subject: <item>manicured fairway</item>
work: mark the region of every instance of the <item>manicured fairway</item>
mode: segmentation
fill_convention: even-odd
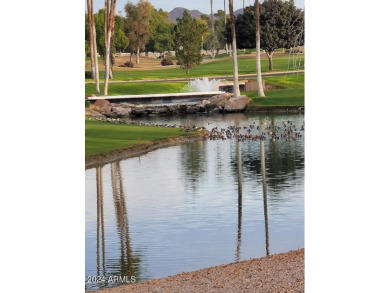
[[[180,131],[176,128],[168,128],[147,126],[125,125],[119,125],[90,120],[85,120],[85,156],[107,153],[106,152],[123,148],[129,146],[137,144],[139,137],[142,144],[153,140],[173,137],[181,135],[186,135],[186,133]]]
[[[268,77],[264,78],[265,82],[273,85],[278,87],[280,89],[270,90],[265,92],[266,97],[258,97],[257,91],[249,92],[243,92],[242,94],[246,95],[252,99],[252,101],[249,105],[249,110],[251,105],[258,106],[304,106],[304,74],[297,75],[277,76],[272,77]]]
[[[148,94],[152,94],[175,93],[180,93],[187,82],[165,82],[157,83],[113,83],[109,85],[108,92],[109,95],[125,95]],[[91,94],[95,94],[95,84],[85,84],[85,95],[87,96]],[[100,84],[101,94],[103,91],[103,86],[104,85]]]
[[[151,70],[133,69],[129,68],[129,69],[114,70],[114,80],[131,80],[154,79],[160,79],[194,77],[201,77],[223,75],[232,75],[233,62],[231,58],[224,58],[215,61],[201,64],[191,69],[189,74],[187,76],[183,69],[177,67],[171,68],[161,67],[161,69],[157,68]],[[256,65],[255,58],[251,56],[244,56],[238,59],[238,70],[239,74],[249,74],[256,73]],[[290,69],[291,71],[293,68],[293,59],[286,55],[276,56],[273,59],[274,71],[282,71]],[[269,72],[268,67],[268,59],[262,59],[262,72]],[[102,70],[100,73],[101,80],[103,80],[104,73]],[[303,69],[304,56],[303,59],[300,69]],[[92,81],[92,79],[86,79],[86,81]]]

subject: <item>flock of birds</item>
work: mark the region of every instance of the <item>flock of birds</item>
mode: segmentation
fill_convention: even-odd
[[[278,126],[274,121],[262,121],[261,124],[257,125],[256,121],[248,125],[233,125],[222,128],[217,126],[211,128],[209,132],[203,135],[203,139],[216,140],[236,139],[239,141],[256,141],[258,140],[263,141],[268,140],[272,142],[283,140],[290,142],[301,138],[305,128],[304,122],[299,128],[291,120],[287,120],[282,122],[282,126]],[[101,118],[89,118],[99,121],[115,124],[122,124],[137,125],[162,127],[179,128],[179,131],[192,132],[206,130],[206,127],[202,126],[192,125],[169,124],[165,123],[156,124],[151,122],[144,122],[129,120],[122,118],[108,118],[105,117]],[[210,125],[213,124],[209,122],[206,124]]]
[[[275,142],[280,140],[284,140],[289,142],[294,141],[302,137],[305,127],[304,122],[298,130],[296,126],[292,121],[286,120],[288,121],[283,121],[283,126],[276,125],[273,121],[269,122],[265,121],[260,125],[256,125],[256,121],[246,126],[240,126],[234,125],[223,128],[213,127],[209,133],[203,136],[204,139],[217,140],[225,140],[235,138],[239,141],[243,141],[270,140],[271,142]]]

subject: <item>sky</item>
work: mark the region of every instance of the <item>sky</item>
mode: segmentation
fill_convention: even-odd
[[[148,0],[157,9],[161,8],[164,10],[169,12],[176,7],[182,7],[186,8],[190,10],[196,9],[203,13],[208,14],[210,13],[210,0],[201,0],[197,1],[191,0]],[[127,2],[137,3],[139,0],[134,0],[130,1],[126,0],[116,0],[116,9],[117,13],[120,11],[124,12],[124,7]],[[216,13],[219,9],[224,10],[224,0],[213,0],[213,9]],[[104,7],[104,0],[94,0],[94,8],[95,12]],[[234,10],[242,8],[243,4],[243,0],[234,0]],[[295,0],[295,3],[298,8],[304,8],[304,0]],[[245,0],[245,6],[252,5],[254,4],[255,0]],[[226,0],[226,8],[228,11],[228,0]],[[259,1],[262,2],[262,0]]]

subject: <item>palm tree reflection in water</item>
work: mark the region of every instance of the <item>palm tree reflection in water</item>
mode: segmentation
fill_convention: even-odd
[[[96,169],[97,194],[97,276],[101,276],[100,273],[101,272],[100,265],[100,253],[102,253],[102,265],[103,269],[102,271],[102,275],[106,275],[105,249],[104,224],[103,201],[103,187],[102,170],[102,166],[97,166]],[[100,250],[100,240],[102,244],[102,250]]]
[[[119,162],[113,162],[111,165],[111,180],[113,199],[116,217],[117,230],[120,242],[120,265],[118,266],[113,263],[109,264],[109,267],[120,267],[120,271],[110,271],[108,275],[117,276],[139,276],[139,270],[138,268],[140,260],[138,256],[134,257],[132,252],[128,219],[125,195],[123,185],[123,181]],[[98,166],[96,169],[97,195],[97,276],[103,276],[107,277],[106,264],[105,237],[104,230],[104,214],[103,187],[102,166]],[[116,261],[114,258],[111,262]],[[101,287],[105,287],[102,283]]]
[[[120,241],[121,261],[121,276],[134,276],[132,252],[130,237],[128,218],[122,176],[120,167],[119,162],[112,162],[111,165],[111,178],[113,197],[116,215],[117,230],[119,235]]]
[[[261,168],[262,176],[263,196],[264,217],[265,226],[266,250],[266,255],[269,256],[269,240],[268,219],[267,198],[267,184],[266,177],[265,156],[265,144],[264,140],[260,140],[260,148]],[[265,132],[264,125],[266,123],[260,123],[261,127],[261,131]]]
[[[237,137],[236,140],[237,146],[236,150],[237,156],[237,163],[238,185],[238,218],[237,239],[237,247],[235,259],[236,262],[240,261],[241,245],[242,213],[242,154],[241,141],[239,141]]]

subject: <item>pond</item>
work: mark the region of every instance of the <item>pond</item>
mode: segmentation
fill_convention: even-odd
[[[85,171],[86,201],[85,269],[87,290],[120,285],[121,281],[99,284],[87,282],[88,276],[134,276],[137,282],[239,261],[304,248],[304,131],[300,131],[303,136],[289,141],[281,137],[277,141],[263,140],[202,140],[157,150],[142,156],[112,163]],[[304,123],[304,114],[257,114],[201,115],[141,118],[140,121],[159,123],[195,124],[204,126],[210,130],[214,127],[223,128],[232,125],[242,125],[241,134],[252,128],[252,134],[271,131],[269,127],[279,127],[279,132],[292,124],[299,130]]]

